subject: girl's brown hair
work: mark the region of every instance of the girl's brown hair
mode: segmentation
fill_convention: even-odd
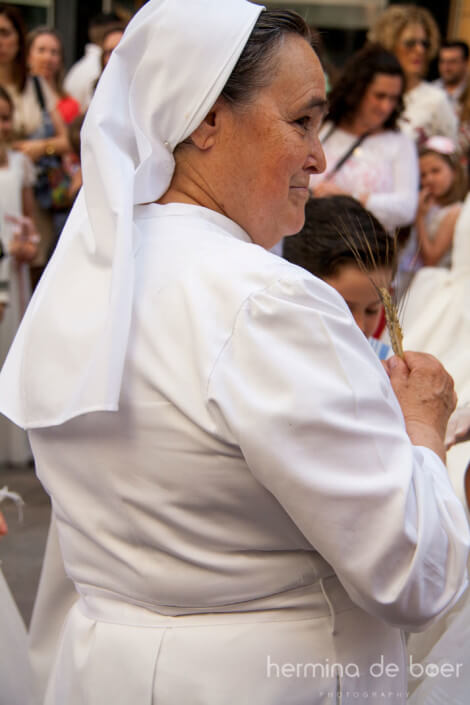
[[[462,163],[461,156],[457,151],[451,154],[445,154],[429,147],[423,146],[419,151],[420,158],[426,155],[431,154],[437,156],[442,160],[450,167],[454,174],[454,180],[448,192],[441,197],[435,199],[439,206],[447,206],[464,200],[468,190],[468,181],[466,171]]]

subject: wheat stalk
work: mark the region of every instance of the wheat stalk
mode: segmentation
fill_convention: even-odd
[[[370,275],[370,270],[377,269],[377,265],[371,245],[368,239],[364,233],[360,224],[356,223],[356,228],[359,226],[360,231],[362,231],[362,241],[368,254],[369,260],[369,268],[364,262],[355,243],[347,234],[348,230],[347,227],[337,232],[347,245],[354,256],[357,266],[366,274],[376,290],[384,308],[387,328],[393,352],[402,359],[404,358],[403,343],[403,334],[399,319],[398,309],[393,300],[387,288],[378,286],[374,281]],[[390,237],[390,242],[396,250],[396,238]],[[387,256],[390,262],[392,258]]]
[[[394,354],[403,359],[404,355],[403,346],[403,335],[401,326],[399,321],[397,308],[392,299],[389,291],[384,287],[376,287],[382,303],[384,307],[387,328],[389,335],[391,344]]]

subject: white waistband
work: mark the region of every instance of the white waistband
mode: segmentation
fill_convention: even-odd
[[[312,585],[259,599],[232,605],[198,608],[182,608],[154,605],[138,604],[136,600],[128,601],[125,597],[112,594],[96,588],[80,586],[79,610],[91,620],[133,626],[170,628],[197,626],[213,626],[235,622],[280,621],[313,619],[328,616],[334,620],[334,614],[356,607],[334,575]]]

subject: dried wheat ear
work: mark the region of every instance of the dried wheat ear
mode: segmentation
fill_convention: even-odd
[[[392,299],[389,291],[385,287],[380,287],[378,291],[381,301],[384,307],[387,328],[389,335],[391,344],[394,354],[402,358],[404,357],[403,346],[403,335],[401,326],[399,321],[397,308]]]
[[[394,302],[388,289],[384,287],[378,287],[370,276],[370,271],[377,268],[377,264],[371,244],[360,226],[352,220],[351,220],[340,229],[339,234],[354,256],[357,265],[364,273],[368,275],[373,285],[377,292],[384,307],[387,328],[393,352],[402,359],[404,358],[403,343],[403,334],[399,319],[398,307]],[[362,232],[362,243],[367,254],[367,266],[360,254],[358,248],[351,237],[348,234],[348,227],[356,227],[356,233]],[[397,244],[396,237],[390,237],[390,252],[387,256],[387,260],[393,262],[396,258]]]

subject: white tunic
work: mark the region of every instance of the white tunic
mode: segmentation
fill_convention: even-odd
[[[366,193],[370,194],[366,203],[366,208],[373,213],[386,229],[392,231],[396,228],[411,223],[414,219],[417,207],[419,172],[416,148],[412,140],[401,133],[388,130],[367,137],[356,149],[346,162],[331,178],[335,184],[357,199]],[[328,178],[331,171],[338,162],[347,152],[358,137],[337,127],[323,144],[327,165],[324,174],[312,175],[310,179],[310,188],[315,190],[315,185]],[[326,123],[319,136],[324,138],[331,129],[331,123]]]
[[[136,220],[141,236],[136,257],[136,286],[132,324],[119,411],[85,414],[59,426],[29,431],[40,479],[51,492],[66,569],[81,596],[68,617],[46,702],[50,705],[140,704],[269,705],[331,703],[334,698],[357,702],[357,693],[368,691],[368,703],[384,703],[384,689],[394,704],[404,702],[406,689],[405,656],[401,628],[420,629],[454,602],[464,586],[469,532],[463,510],[450,488],[445,468],[432,451],[410,445],[400,409],[383,368],[353,320],[342,298],[328,285],[250,242],[245,232],[222,215],[192,205],[138,206]],[[368,669],[381,658],[397,666],[394,675],[372,676]]]

